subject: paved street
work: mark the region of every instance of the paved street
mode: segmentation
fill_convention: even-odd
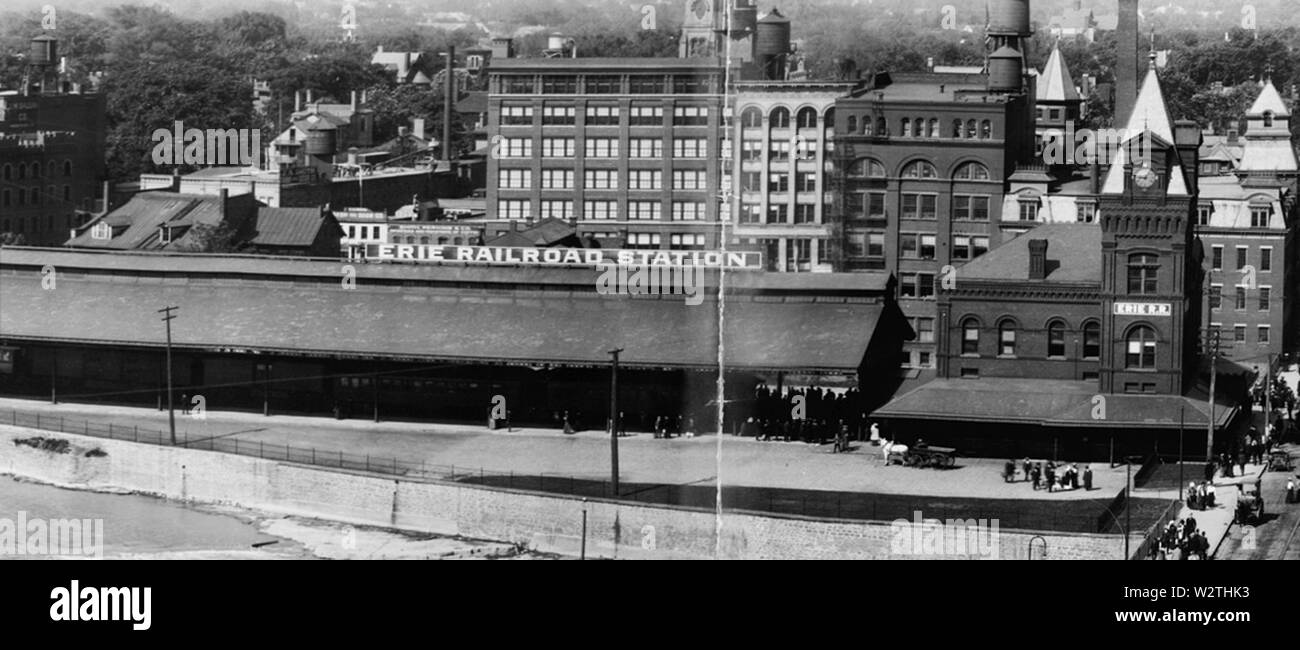
[[[1300,560],[1300,504],[1286,504],[1285,488],[1288,477],[1296,477],[1297,472],[1277,472],[1264,473],[1261,489],[1265,502],[1265,522],[1253,528],[1233,525],[1216,558],[1228,559],[1273,560],[1277,559]],[[1300,447],[1293,451],[1293,458],[1300,458]]]

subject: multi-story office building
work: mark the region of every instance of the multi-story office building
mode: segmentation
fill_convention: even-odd
[[[514,59],[494,62],[490,71],[489,124],[492,152],[488,162],[488,220],[535,220],[555,218],[577,222],[580,235],[634,249],[704,249],[717,247],[722,201],[723,161],[730,158],[731,145],[723,141],[725,68],[715,59],[578,59]]]

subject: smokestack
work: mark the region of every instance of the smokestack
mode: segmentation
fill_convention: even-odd
[[[1199,182],[1199,151],[1204,139],[1198,122],[1188,120],[1177,120],[1174,126],[1176,144],[1186,179],[1191,186],[1189,189],[1193,195],[1198,194]]]
[[[1117,31],[1116,98],[1115,113],[1115,127],[1124,127],[1127,123],[1135,105],[1140,83],[1139,71],[1139,21],[1138,10],[1139,0],[1119,0],[1119,11]]]
[[[1028,242],[1030,257],[1029,280],[1042,280],[1046,279],[1047,273],[1046,264],[1047,258],[1048,240],[1035,239]]]

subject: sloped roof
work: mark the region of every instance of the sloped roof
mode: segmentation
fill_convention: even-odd
[[[1291,113],[1289,108],[1270,78],[1265,84],[1260,94],[1248,112],[1248,116],[1262,116],[1267,112],[1271,112],[1278,117],[1289,117]]]
[[[260,207],[257,213],[254,232],[250,244],[264,246],[290,246],[309,247],[314,243],[321,229],[332,217],[322,214],[320,208],[282,208]]]
[[[1300,170],[1294,148],[1289,140],[1252,140],[1248,139],[1238,168],[1243,171],[1295,171]]]
[[[135,195],[124,205],[88,225],[79,235],[67,242],[68,246],[77,247],[119,249],[162,249],[170,246],[159,241],[159,229],[164,223],[172,226],[217,225],[222,221],[221,197],[213,195],[194,195],[165,192],[143,192]],[[105,240],[92,238],[92,230],[101,220],[116,228],[126,226],[126,231],[111,239]]]
[[[566,221],[552,217],[544,219],[520,233],[541,246],[547,246],[574,236],[577,231],[576,227]]]
[[[1176,139],[1157,71],[1154,65],[1149,67],[1147,75],[1135,104],[1131,115],[1125,128],[1128,138],[1136,138],[1149,131],[1157,138],[1167,143],[1175,143]],[[1125,186],[1125,167],[1129,162],[1128,147],[1120,147],[1103,185],[1102,193],[1112,195],[1123,194]],[[1167,192],[1171,196],[1188,196],[1188,185],[1181,166],[1172,170],[1171,178]]]
[[[958,269],[959,286],[961,279],[1007,281],[1022,284],[1028,282],[1030,253],[1028,243],[1032,240],[1048,240],[1046,282],[1069,283],[1100,283],[1102,275],[1101,250],[1101,229],[1094,224],[1042,224],[1041,225],[979,257]]]
[[[1054,47],[1048,61],[1038,78],[1037,101],[1062,102],[1080,101],[1081,97],[1078,92],[1059,47]]]

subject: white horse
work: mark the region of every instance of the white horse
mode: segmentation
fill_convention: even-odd
[[[882,444],[882,448],[883,458],[886,465],[890,463],[890,456],[895,453],[904,454],[908,451],[909,447],[906,445],[899,443],[895,443],[889,440],[885,440]]]

